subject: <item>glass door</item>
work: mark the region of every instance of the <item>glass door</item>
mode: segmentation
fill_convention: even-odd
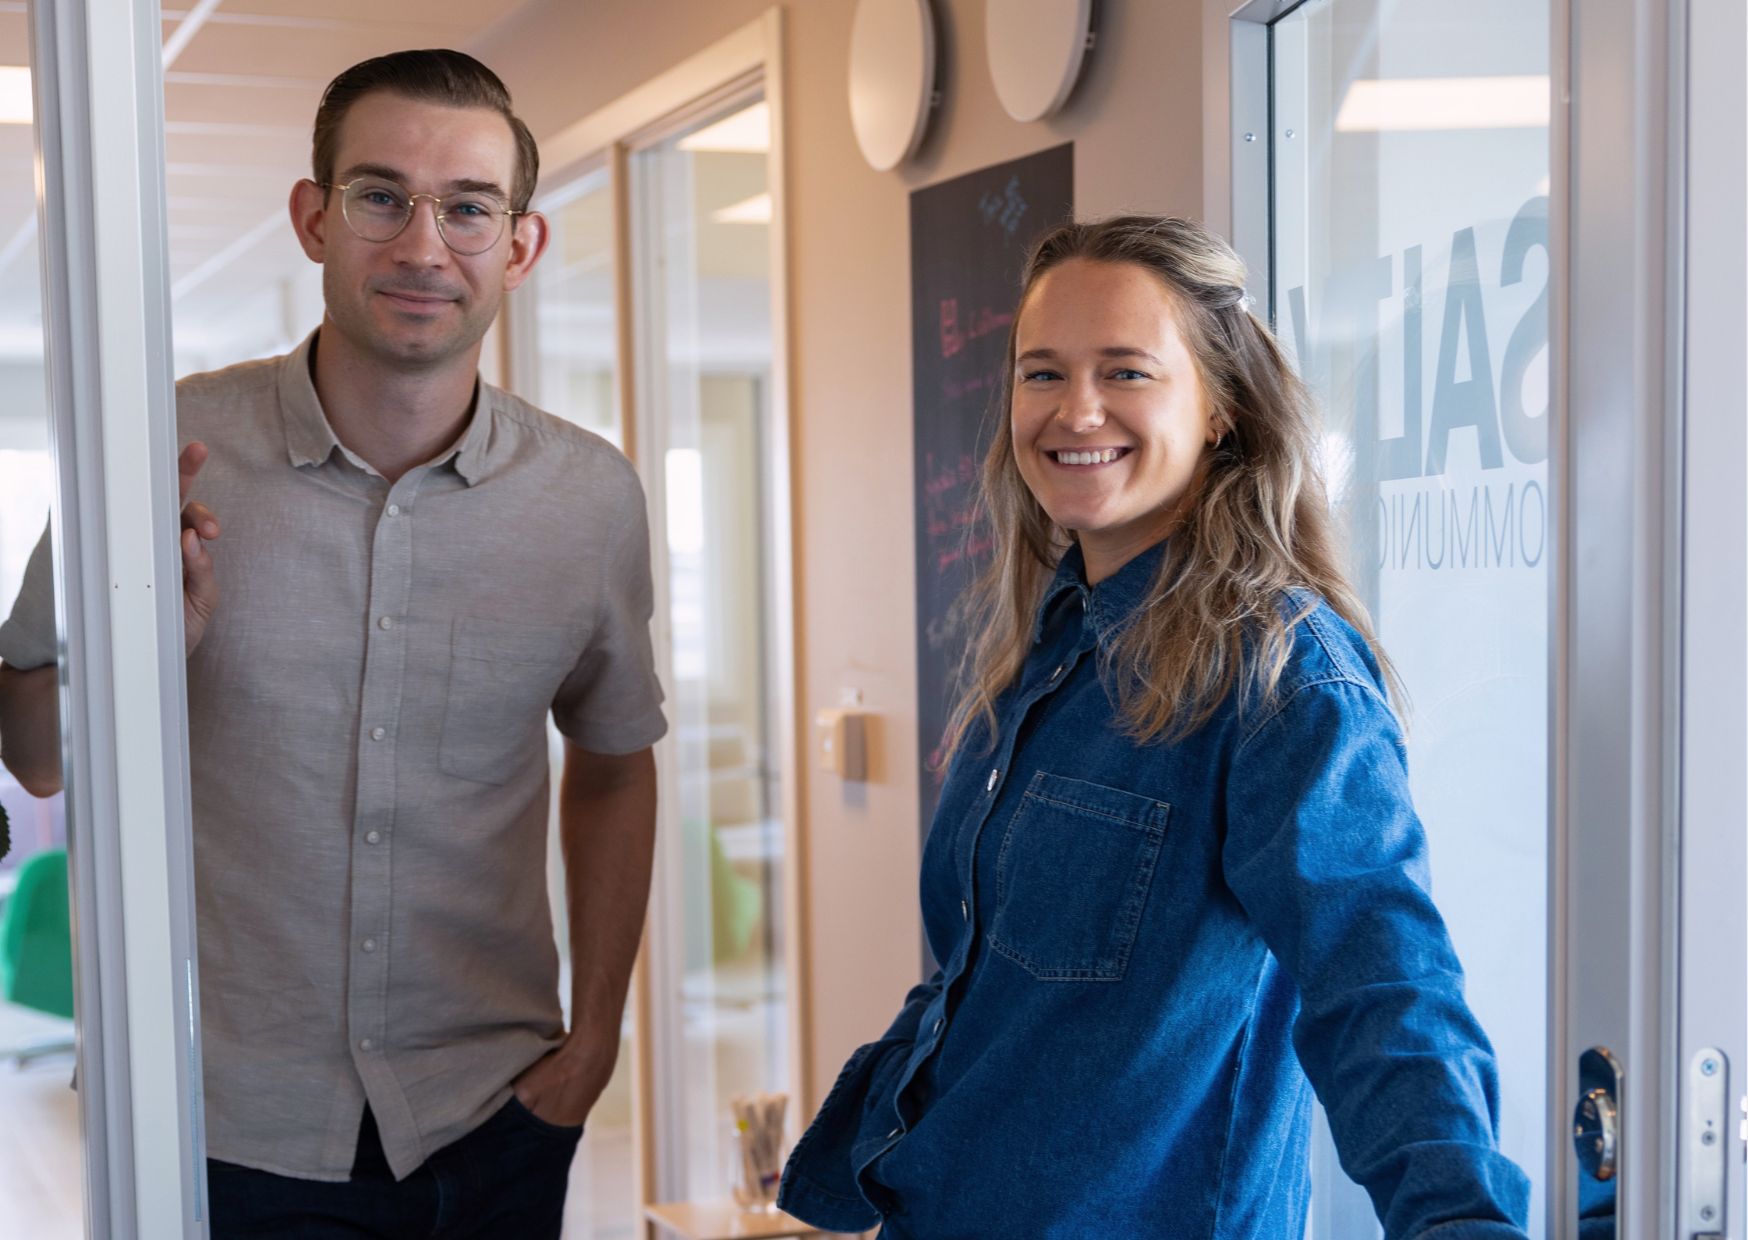
[[[1748,293],[1744,256],[1742,6],[1723,0],[1671,6],[1650,0],[1252,0],[1232,15],[1232,230],[1280,335],[1323,405],[1325,473],[1348,530],[1350,564],[1408,687],[1412,786],[1430,838],[1434,891],[1466,968],[1468,995],[1499,1054],[1501,1146],[1534,1180],[1531,1235],[1589,1240],[1713,1239],[1743,1236],[1744,1060],[1748,1058],[1747,796],[1741,773],[1748,728],[1741,622],[1747,574],[1741,345]],[[1378,1235],[1368,1202],[1342,1175],[1321,1123],[1314,1158],[1312,1235],[1331,1240]]]
[[[1348,532],[1350,569],[1408,689],[1409,764],[1416,803],[1429,835],[1434,892],[1466,970],[1468,999],[1497,1050],[1501,1081],[1500,1144],[1535,1181],[1532,1236],[1543,1237],[1547,1153],[1550,612],[1549,377],[1550,10],[1546,0],[1481,0],[1458,8],[1443,0],[1308,0],[1271,25],[1272,297],[1276,328],[1319,398],[1332,499]],[[1342,1175],[1321,1114],[1314,1149],[1313,1235],[1320,1240],[1351,1240],[1380,1234],[1368,1198]]]
[[[47,970],[57,970],[57,1008],[69,986],[77,1027],[75,1108],[82,1149],[67,1154],[65,1111],[36,1130],[8,1107],[8,1130],[21,1145],[11,1167],[46,1175],[82,1167],[84,1234],[116,1239],[204,1235],[205,1200],[197,969],[194,946],[176,472],[161,69],[166,41],[158,6],[121,0],[44,0],[26,7],[29,57],[20,56],[18,12],[0,15],[14,108],[27,91],[34,123],[35,219],[2,224],[7,310],[17,315],[18,262],[37,260],[41,314],[9,322],[11,344],[26,354],[39,338],[37,381],[23,374],[9,393],[46,392],[53,479],[49,538],[25,569],[0,649],[13,671],[0,686],[0,741],[12,762],[53,734],[58,716],[64,736],[20,784],[65,789],[67,847],[59,874],[16,873],[1,938],[17,949],[8,987],[16,1001],[20,976],[37,979],[26,991],[40,999]],[[41,439],[8,450],[9,468],[36,481],[5,487],[11,521],[40,525],[40,485]],[[38,860],[54,850],[53,811],[38,803],[19,807]],[[69,1223],[64,1206],[18,1234],[63,1234]]]
[[[529,281],[509,301],[513,389],[542,408],[625,448],[620,415],[619,338],[613,175],[608,167],[593,168],[542,191],[533,205],[549,219],[550,247]],[[620,1053],[610,1080],[594,1108],[572,1164],[565,1209],[564,1235],[570,1240],[626,1240],[639,1234],[638,1157],[634,1102],[638,1002],[629,1000],[621,1025]],[[564,870],[555,808],[549,833],[548,892],[556,926],[566,925]],[[572,958],[568,935],[559,933],[560,996],[568,1007]],[[562,776],[563,739],[549,718],[547,725],[554,794]]]
[[[706,110],[630,153],[638,368],[638,456],[654,517],[657,657],[664,662],[672,733],[664,754],[657,873],[652,901],[651,996],[658,1193],[668,1199],[725,1199],[735,1168],[733,1098],[792,1089],[784,872],[790,863],[783,810],[787,763],[780,738],[776,591],[781,473],[773,469],[772,209],[770,109],[760,96],[743,93]]]
[[[0,1114],[8,1117],[0,1133],[0,1235],[72,1240],[86,1234],[81,1196],[82,1160],[78,1098],[68,1087],[75,1059],[74,988],[65,796],[43,768],[47,757],[58,763],[62,746],[54,723],[38,728],[30,706],[59,698],[52,618],[47,642],[8,620],[22,594],[34,550],[49,524],[56,486],[46,379],[34,158],[36,141],[30,42],[25,15],[0,15],[0,160],[13,174],[0,179],[0,389],[8,395],[0,414],[0,756],[0,961]],[[45,560],[31,574],[34,597],[53,591]]]

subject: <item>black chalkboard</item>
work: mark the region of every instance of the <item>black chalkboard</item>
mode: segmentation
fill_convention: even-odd
[[[1007,336],[1024,256],[1041,233],[1071,218],[1073,201],[1072,143],[914,191],[910,200],[914,401],[914,466],[920,824],[926,836],[940,792],[939,750],[956,686],[954,680],[965,641],[959,601],[990,549],[967,539],[979,468],[992,426],[989,414],[1002,382]]]

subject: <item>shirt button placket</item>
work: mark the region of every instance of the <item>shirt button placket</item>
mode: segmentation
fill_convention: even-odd
[[[415,471],[399,480],[390,491],[373,535],[369,563],[368,615],[373,618],[365,650],[365,673],[359,705],[360,745],[354,835],[357,842],[350,897],[352,925],[375,931],[356,940],[348,997],[349,1020],[358,1051],[380,1054],[392,1015],[387,1009],[387,941],[377,928],[385,926],[390,905],[390,855],[386,846],[392,822],[397,731],[402,709],[411,585],[412,547],[411,500],[423,471]]]

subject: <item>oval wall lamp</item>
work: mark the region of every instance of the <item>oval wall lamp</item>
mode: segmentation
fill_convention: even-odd
[[[853,129],[864,158],[875,170],[888,171],[913,155],[921,143],[936,102],[937,49],[931,0],[859,0],[853,20],[849,66],[849,100]]]
[[[1017,121],[1028,122],[1045,118],[1060,109],[1073,91],[1095,37],[1092,29],[1093,0],[986,0],[986,44],[989,66],[997,96],[1004,110]]]

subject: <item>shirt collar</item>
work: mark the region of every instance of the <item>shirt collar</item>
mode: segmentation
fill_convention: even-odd
[[[323,464],[340,445],[321,408],[313,383],[310,366],[312,349],[317,333],[312,331],[295,349],[281,360],[278,384],[278,397],[286,438],[289,462],[295,467]]]
[[[289,462],[295,467],[324,464],[337,449],[361,469],[369,467],[341,444],[326,417],[313,384],[311,357],[319,331],[313,331],[281,361],[278,385],[278,396],[285,432]],[[451,447],[426,464],[433,467],[453,459],[456,471],[471,487],[488,471],[497,390],[476,379],[474,400],[466,430]]]
[[[1033,643],[1042,639],[1048,617],[1066,595],[1077,595],[1087,614],[1098,639],[1103,641],[1124,624],[1149,596],[1166,545],[1164,540],[1136,555],[1109,577],[1094,586],[1086,583],[1084,559],[1078,542],[1071,545],[1059,560],[1056,573],[1037,608],[1033,631]]]
[[[1042,640],[1048,618],[1060,604],[1065,596],[1074,595],[1084,605],[1090,593],[1090,589],[1085,582],[1084,562],[1078,541],[1070,545],[1059,560],[1054,577],[1048,586],[1036,610],[1032,638],[1034,645]]]
[[[486,475],[490,463],[493,423],[498,391],[476,376],[473,406],[467,428],[455,446],[453,460],[456,471],[470,487]]]

